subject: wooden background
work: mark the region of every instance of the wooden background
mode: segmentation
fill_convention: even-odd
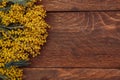
[[[49,35],[47,44],[44,47],[41,52],[41,55],[32,60],[31,59],[32,63],[29,68],[24,68],[24,80],[120,80],[120,27],[120,0],[43,0],[42,3],[45,7],[47,11],[47,15],[48,15],[46,19],[47,21],[52,27],[49,31]]]

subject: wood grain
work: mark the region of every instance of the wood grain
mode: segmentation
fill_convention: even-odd
[[[67,13],[69,12],[57,13],[49,13],[47,19],[48,23],[52,26],[50,30],[49,31],[49,35],[47,44],[44,47],[41,53],[41,55],[33,59],[32,60],[32,65],[29,67],[78,67],[83,68],[81,67],[92,68],[120,68],[120,13],[119,11],[117,12],[79,12],[73,13],[75,12]]]
[[[70,69],[56,68],[58,69],[54,68],[28,68],[23,70],[25,70],[24,74],[25,72],[24,76],[24,80],[120,80],[120,70],[114,69],[81,69],[73,68],[75,69]]]
[[[120,5],[119,7],[120,3],[120,0],[43,0],[42,4],[44,5],[48,12],[49,11],[102,11],[100,10],[104,11],[103,10],[107,11],[112,10],[120,10]]]
[[[47,44],[45,45],[41,51],[41,55],[31,60],[31,64],[29,68],[24,68],[24,75],[23,79],[26,80],[120,80],[120,69],[119,71],[120,65],[120,0],[43,0],[42,3],[45,7],[48,12],[47,22],[51,25],[51,29],[49,31],[49,36],[47,40]]]

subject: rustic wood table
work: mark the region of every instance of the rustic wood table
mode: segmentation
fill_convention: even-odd
[[[44,5],[47,10],[48,15],[46,21],[52,26],[50,30],[49,29],[49,34],[48,41],[43,48],[41,52],[41,55],[32,60],[31,59],[32,63],[30,67],[24,68],[24,80],[120,80],[120,27],[120,0],[43,0],[42,4]]]

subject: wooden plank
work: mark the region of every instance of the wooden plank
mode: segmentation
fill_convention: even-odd
[[[24,80],[120,80],[120,70],[114,69],[75,69],[77,68],[73,69],[69,69],[53,68],[31,68],[33,69],[29,68],[27,69],[23,69],[25,70],[24,75]]]
[[[31,67],[84,67],[104,68],[119,68],[120,66],[120,16],[120,12],[78,12],[74,13],[74,12],[69,13],[65,12],[63,13],[49,13],[48,16],[47,20],[50,25],[52,26],[50,30],[49,31],[49,35],[47,44],[44,47],[41,53],[41,55],[33,59],[32,58],[32,63]]]
[[[96,11],[107,10],[120,10],[120,0],[43,0],[42,4],[44,5],[48,12],[49,11],[92,11],[90,10],[95,11],[98,10]]]

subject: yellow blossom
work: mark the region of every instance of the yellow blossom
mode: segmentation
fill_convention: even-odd
[[[18,61],[23,60],[28,61],[30,58],[30,56],[34,57],[40,54],[41,47],[42,47],[45,42],[46,44],[46,39],[48,35],[47,28],[48,30],[49,26],[44,19],[46,15],[46,11],[44,10],[42,5],[35,5],[34,2],[38,1],[36,0],[32,0],[32,1],[27,3],[27,6],[25,6],[18,4],[11,5],[11,7],[9,11],[8,12],[2,11],[0,11],[1,24],[2,24],[6,27],[2,27],[5,29],[0,29],[0,36],[2,36],[2,38],[0,38],[0,70],[0,74],[7,76],[9,78],[6,80],[22,80],[22,69],[20,69],[16,66],[11,66],[9,69],[5,68],[6,64],[11,62],[14,61]],[[6,2],[7,1],[3,1],[2,4],[3,8],[5,6]],[[12,24],[21,24],[17,26],[17,25],[11,27]],[[15,29],[10,29],[13,28]],[[18,28],[19,27],[21,28]]]

